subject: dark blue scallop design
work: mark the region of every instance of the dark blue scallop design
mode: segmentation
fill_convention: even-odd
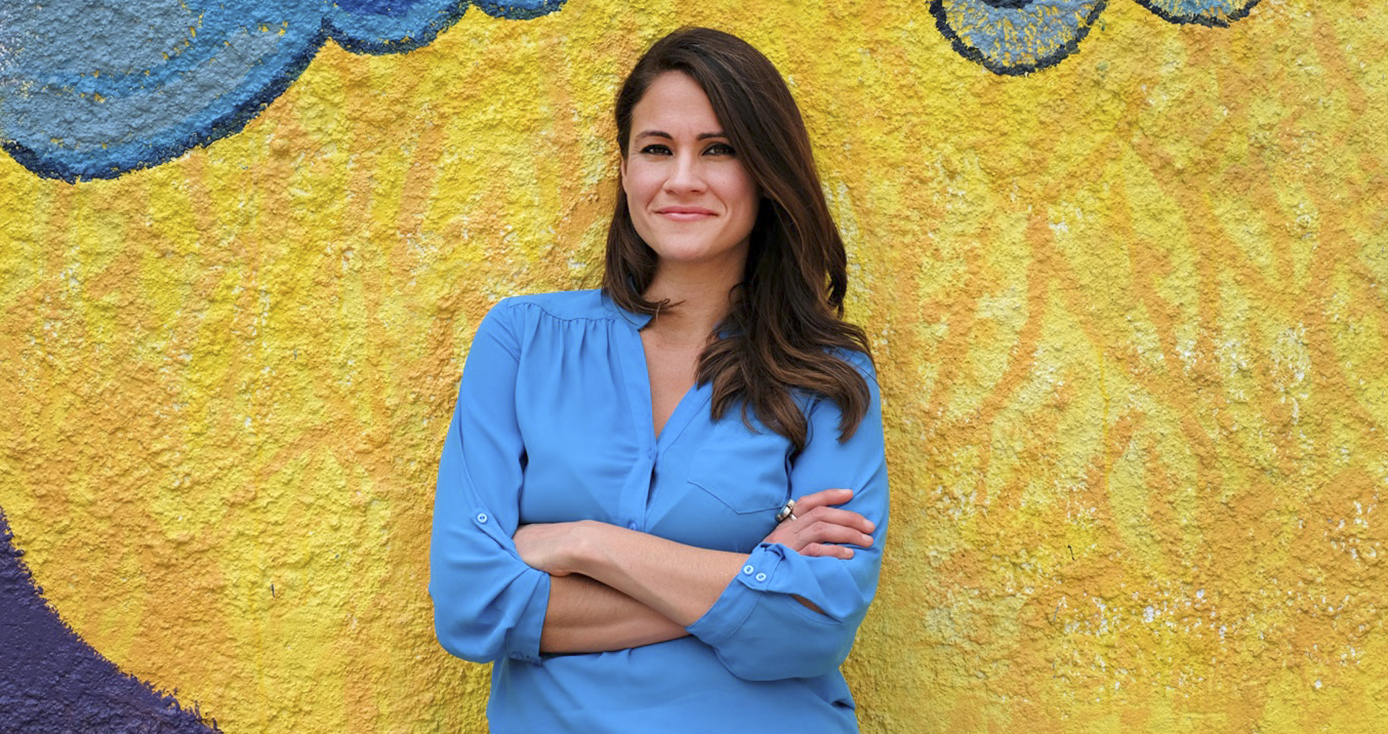
[[[932,0],[930,10],[940,31],[960,54],[997,74],[1022,75],[1057,64],[1076,50],[1106,5],[1107,0]]]
[[[30,734],[60,734],[70,732],[205,734],[220,731],[214,722],[205,721],[196,707],[185,709],[174,698],[125,673],[84,643],[59,617],[46,602],[21,559],[23,553],[14,546],[5,515],[0,510],[0,731]]]
[[[1169,22],[1181,24],[1192,24],[1213,27],[1227,27],[1232,22],[1246,17],[1259,0],[1135,0],[1141,5]]]
[[[959,54],[997,74],[1022,75],[1055,65],[1075,52],[1104,9],[1108,0],[931,0],[930,11],[935,18],[937,27]],[[1135,0],[1142,6],[1171,23],[1226,27],[1233,21],[1246,17],[1258,0]]]
[[[64,2],[23,2],[0,6],[0,145],[22,165],[41,176],[71,181],[112,177],[165,162],[193,148],[239,131],[292,83],[329,38],[357,53],[403,52],[428,44],[460,18],[471,3],[494,17],[529,19],[558,9],[564,0],[481,0],[244,0],[236,4],[215,0],[68,0]]]

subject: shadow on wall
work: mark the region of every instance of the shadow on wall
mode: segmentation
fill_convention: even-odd
[[[79,638],[47,603],[21,559],[23,552],[15,548],[5,515],[0,513],[0,628],[4,650],[0,657],[0,720],[4,730],[37,734],[64,732],[165,732],[169,734],[203,734],[220,731],[214,722],[204,721],[196,705],[190,710],[180,706],[173,696],[156,691],[151,685],[124,673]]]

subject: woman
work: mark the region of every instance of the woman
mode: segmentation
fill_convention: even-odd
[[[471,347],[440,466],[430,558],[437,636],[446,650],[472,661],[495,661],[488,714],[493,732],[763,732],[774,726],[819,733],[857,731],[852,698],[839,670],[876,588],[887,515],[887,490],[878,395],[863,331],[842,321],[847,256],[824,201],[804,125],[783,80],[765,57],[730,34],[687,28],[658,41],[639,61],[616,99],[622,184],[609,233],[603,289],[506,299],[486,316]]]

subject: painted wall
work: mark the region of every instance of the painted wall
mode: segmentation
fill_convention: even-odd
[[[803,108],[852,264],[851,314],[874,337],[886,408],[894,518],[881,591],[846,668],[865,732],[1376,732],[1388,728],[1388,517],[1388,179],[1388,11],[1362,3],[1071,0],[772,3],[583,0],[462,7],[455,2],[242,3],[235,16],[211,3],[89,1],[60,12],[21,2],[0,15],[0,289],[0,507],[14,536],[0,532],[0,728],[62,732],[104,716],[113,729],[160,715],[168,731],[300,732],[482,731],[488,670],[448,657],[432,638],[426,559],[435,460],[470,337],[486,308],[507,294],[594,285],[617,169],[608,107],[616,85],[644,45],[681,23],[716,25],[747,37],[784,70]],[[111,678],[112,686],[76,686],[66,669]]]

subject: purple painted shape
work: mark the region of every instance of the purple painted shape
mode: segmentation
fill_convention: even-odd
[[[153,686],[123,672],[80,639],[49,606],[21,558],[24,553],[15,547],[4,513],[0,509],[0,731],[28,734],[65,734],[71,732],[98,732],[116,734],[206,734],[220,731],[214,722],[206,723],[195,705],[192,710],[183,709],[173,696],[155,690]]]

